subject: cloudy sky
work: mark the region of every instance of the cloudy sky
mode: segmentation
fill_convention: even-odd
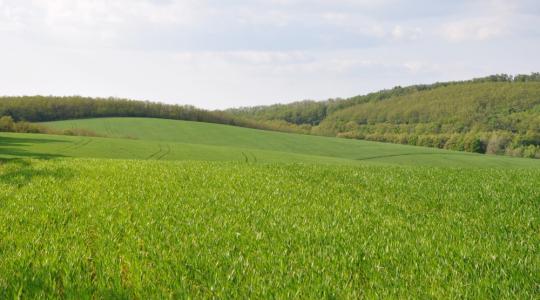
[[[304,99],[322,100],[332,97],[346,97],[395,86],[449,80],[465,79],[497,73],[528,73],[540,70],[540,2],[536,0],[408,0],[85,0],[0,0],[0,95],[57,95],[112,96],[195,105],[204,108],[219,108],[289,102]]]

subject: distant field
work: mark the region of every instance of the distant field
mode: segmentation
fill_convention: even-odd
[[[105,118],[101,119],[76,120],[45,123],[46,125],[62,129],[77,128],[87,129],[116,138],[98,138],[32,135],[1,134],[6,142],[17,146],[13,146],[14,152],[27,153],[31,156],[47,155],[73,157],[179,160],[219,160],[253,162],[296,162],[342,164],[355,165],[368,163],[400,165],[446,166],[459,167],[540,167],[540,160],[521,159],[497,156],[490,156],[420,147],[294,134],[258,130],[215,124],[172,120],[137,118]]]
[[[540,267],[540,188],[540,170],[453,169],[449,168],[365,166],[357,167],[283,164],[275,165],[226,162],[176,162],[81,159],[21,160],[0,164],[0,298],[186,298],[414,298],[514,298],[531,299],[539,297]]]
[[[319,156],[314,156],[283,152],[269,151],[245,148],[178,143],[139,140],[108,138],[80,137],[34,134],[22,134],[0,133],[0,158],[10,159],[17,158],[64,158],[77,157],[125,159],[154,160],[188,160],[211,161],[236,161],[248,163],[310,163],[333,164],[359,164],[359,162],[338,158]]]

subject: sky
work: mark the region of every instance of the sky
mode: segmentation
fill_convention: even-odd
[[[536,0],[408,0],[151,0],[0,0],[0,95],[77,95],[97,97],[117,97],[185,104],[211,109],[284,103],[306,99],[321,100],[340,97],[344,98],[392,87],[440,81],[459,80],[499,73],[517,74],[540,72],[540,2]]]

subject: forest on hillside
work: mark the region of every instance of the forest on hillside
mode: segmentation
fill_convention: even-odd
[[[31,122],[41,122],[72,119],[109,117],[148,117],[163,118],[220,123],[226,123],[231,121],[217,112],[212,112],[185,105],[170,105],[157,102],[141,101],[136,101],[127,99],[109,98],[91,98],[76,96],[61,97],[45,96],[24,96],[20,97],[0,97],[0,116],[10,116],[17,121],[23,120]]]
[[[393,98],[386,101],[365,103],[353,106],[330,115],[321,122],[319,126],[313,128],[314,133],[352,138],[441,148],[464,151],[494,154],[506,154],[514,156],[536,157],[540,156],[540,82],[535,84],[512,83],[485,83],[472,85],[450,86],[424,92],[419,92]]]
[[[284,120],[293,128],[299,128],[312,134],[441,148],[454,150],[493,154],[503,154],[522,157],[540,158],[540,73],[533,73],[529,75],[496,75],[465,81],[440,83],[395,88],[348,99],[332,99],[320,102],[308,101],[228,110],[233,114],[258,120]]]
[[[26,122],[40,122],[73,119],[109,117],[147,117],[206,122],[270,130],[330,136],[433,147],[472,152],[536,158],[540,158],[540,72],[527,75],[496,75],[465,81],[448,82],[400,87],[345,99],[330,99],[326,101],[302,101],[293,103],[232,109],[221,111],[210,111],[184,105],[173,105],[154,102],[112,98],[59,97],[45,96],[0,97],[0,117],[9,117],[0,122],[0,131],[36,132],[48,132],[42,127],[35,127]]]
[[[177,105],[146,101],[115,98],[93,98],[77,96],[66,96],[62,97],[50,96],[17,96],[13,97],[5,96],[0,98],[0,117],[11,117],[4,119],[4,125],[0,124],[0,131],[33,132],[47,132],[47,128],[32,126],[27,122],[42,122],[62,120],[109,117],[145,117],[204,122],[238,126],[260,129],[298,132],[296,126],[291,126],[284,120],[257,120],[246,117],[234,115],[225,111],[212,111],[201,109],[188,105]],[[14,121],[14,125],[6,125]]]
[[[399,96],[403,96],[418,92],[426,91],[449,86],[461,86],[480,83],[496,83],[501,82],[514,83],[521,83],[540,82],[540,73],[533,73],[529,75],[524,74],[513,76],[505,74],[491,75],[490,76],[463,81],[439,82],[432,84],[423,84],[404,87],[398,86],[388,89],[344,99],[339,98],[322,101],[305,100],[286,104],[277,104],[265,106],[258,106],[234,108],[226,110],[226,111],[238,116],[243,116],[261,120],[283,120],[291,124],[300,125],[307,125],[314,126],[319,124],[327,117],[338,111],[360,104],[372,102],[377,102]]]

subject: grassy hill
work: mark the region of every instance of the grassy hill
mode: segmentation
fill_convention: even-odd
[[[56,128],[83,128],[110,136],[110,138],[60,136],[50,135],[35,135],[8,133],[1,134],[3,144],[11,150],[12,155],[84,157],[140,159],[186,160],[228,160],[246,162],[292,162],[333,163],[354,165],[365,163],[467,167],[523,167],[540,166],[540,161],[494,156],[490,156],[420,147],[295,134],[259,130],[215,124],[172,120],[141,118],[102,118],[92,119],[51,122],[46,125]],[[3,156],[8,156],[9,151],[3,150]]]
[[[31,96],[25,97],[0,97],[0,117],[9,116],[16,121],[44,122],[71,119],[114,117],[147,117],[205,122],[261,129],[405,144],[462,151],[534,158],[540,158],[540,72],[529,75],[497,75],[465,81],[399,87],[345,99],[331,99],[327,101],[305,101],[288,104],[231,109],[223,111],[209,111],[189,106],[173,105],[144,101],[74,97]],[[8,127],[0,119],[0,131],[18,131]],[[22,123],[20,132],[28,125]]]
[[[26,101],[15,98],[8,106],[0,104],[0,111],[33,115],[36,121],[78,114],[87,116],[132,113],[146,115],[149,108],[157,118],[118,117],[81,119],[41,123],[51,132],[94,132],[103,137],[0,132],[0,298],[83,299],[223,298],[228,299],[304,298],[313,299],[411,298],[538,299],[540,227],[540,160],[350,139],[259,130],[218,124],[162,119],[166,116],[201,121],[197,111],[190,108],[104,100],[94,105],[90,99],[78,99],[92,107],[88,110],[66,98],[58,110],[53,101],[39,99],[41,106],[19,106]],[[322,119],[296,124],[284,119],[264,119],[265,107],[256,119],[313,133],[315,128],[351,138],[358,134],[397,135],[433,143],[454,130],[452,143],[483,141],[482,134],[494,134],[498,147],[535,147],[537,92],[530,82],[471,82],[398,89],[332,103]],[[41,125],[0,119],[0,125],[28,131],[39,129]],[[220,123],[224,114],[200,112],[204,118]],[[511,133],[489,131],[483,124],[513,128]],[[296,110],[311,102],[293,104]],[[495,116],[485,123],[483,115]]]
[[[538,293],[539,201],[540,160],[485,155],[421,147],[267,131],[207,123],[145,118],[102,118],[45,123],[59,129],[85,128],[109,137],[94,137],[0,132],[0,298],[226,298],[534,298]]]

